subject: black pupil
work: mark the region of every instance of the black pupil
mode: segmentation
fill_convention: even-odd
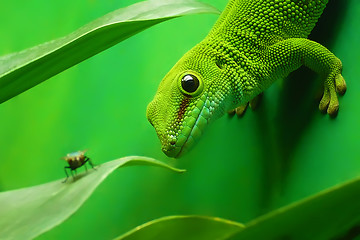
[[[191,93],[195,92],[198,88],[199,86],[199,80],[194,75],[188,74],[182,78],[182,80],[181,84],[183,89],[187,92]]]

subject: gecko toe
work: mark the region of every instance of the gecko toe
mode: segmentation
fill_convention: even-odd
[[[328,91],[328,89],[324,89],[324,93],[319,105],[319,110],[324,113],[328,112],[327,111],[328,106],[330,102],[330,95]]]
[[[337,74],[335,78],[336,91],[341,95],[344,95],[347,89],[346,83],[342,75],[341,74]]]
[[[260,103],[262,99],[263,93],[262,93],[258,95],[252,99],[249,103],[250,108],[253,110],[255,110],[258,106]]]
[[[245,113],[248,105],[248,103],[245,104],[240,106],[235,109],[236,114],[238,117],[242,117]]]
[[[327,110],[327,113],[332,117],[336,117],[338,113],[339,108],[339,104],[330,104]]]

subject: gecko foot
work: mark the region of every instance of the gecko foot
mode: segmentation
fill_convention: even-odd
[[[229,111],[228,113],[231,117],[232,116],[236,114],[238,117],[242,117],[246,111],[247,108],[249,104],[248,102],[244,104],[239,106],[239,107],[236,108]]]
[[[339,107],[339,103],[337,93],[341,95],[345,94],[347,88],[346,85],[345,81],[342,75],[341,74],[341,63],[340,61],[340,66],[336,68],[336,70],[329,74],[327,78],[324,83],[324,93],[319,105],[319,109],[323,112],[327,112],[330,116],[334,117],[337,115]]]
[[[259,104],[262,98],[263,93],[262,95],[262,93],[260,94],[252,99],[252,100],[228,112],[229,116],[230,114],[231,116],[236,114],[238,117],[242,117],[245,113],[247,109],[248,105],[252,110],[255,110]]]

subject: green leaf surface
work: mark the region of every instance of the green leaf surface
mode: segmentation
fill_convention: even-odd
[[[245,225],[227,220],[218,218],[195,216],[174,216],[166,217],[151,221],[132,230],[117,239],[118,240],[165,240],[169,239],[176,240],[188,239],[201,240],[217,240],[221,239],[234,240],[302,240],[313,239],[320,240],[337,239],[339,240],[352,239],[360,233],[358,224],[360,224],[360,177],[350,182],[339,185],[303,200],[271,212],[256,219]]]
[[[153,159],[144,157],[132,156],[111,161],[101,165],[97,166],[95,170],[90,170],[86,173],[77,175],[76,180],[69,179],[66,183],[63,183],[63,179],[41,185],[0,193],[0,239],[31,239],[49,230],[63,222],[77,210],[90,196],[100,183],[111,173],[117,168],[132,165],[143,165],[158,166],[178,172],[183,172],[184,170],[177,169]]]
[[[227,220],[212,217],[194,216],[171,216],[154,220],[140,226],[125,234],[116,239],[119,240],[181,240],[215,240],[226,239],[234,233],[239,231],[245,227],[241,224]]]
[[[169,19],[190,14],[209,13],[220,13],[217,9],[207,4],[193,1],[185,0],[169,1],[154,0],[137,3],[125,8],[119,9],[100,18],[79,29],[65,37],[39,45],[29,49],[0,57],[0,103],[9,99],[53,76],[78,63],[154,25]]]
[[[320,240],[337,239],[340,235],[347,236],[354,234],[353,230],[357,230],[358,235],[360,230],[355,226],[360,223],[360,177],[350,182],[336,186],[306,199],[279,209],[254,220],[246,224],[246,228],[231,239],[242,240],[261,240],[265,239],[270,240],[287,239],[296,240],[313,239]],[[351,237],[347,238],[338,238],[341,239],[354,239]]]

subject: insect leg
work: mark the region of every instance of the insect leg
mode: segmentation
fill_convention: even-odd
[[[65,172],[67,177],[66,178],[63,182],[64,183],[67,181],[69,176],[66,170],[67,168],[71,168],[69,166],[65,166],[64,169]]]
[[[89,163],[92,167],[95,171],[97,169],[93,168],[95,167],[90,158],[86,157],[86,161],[89,162]]]

